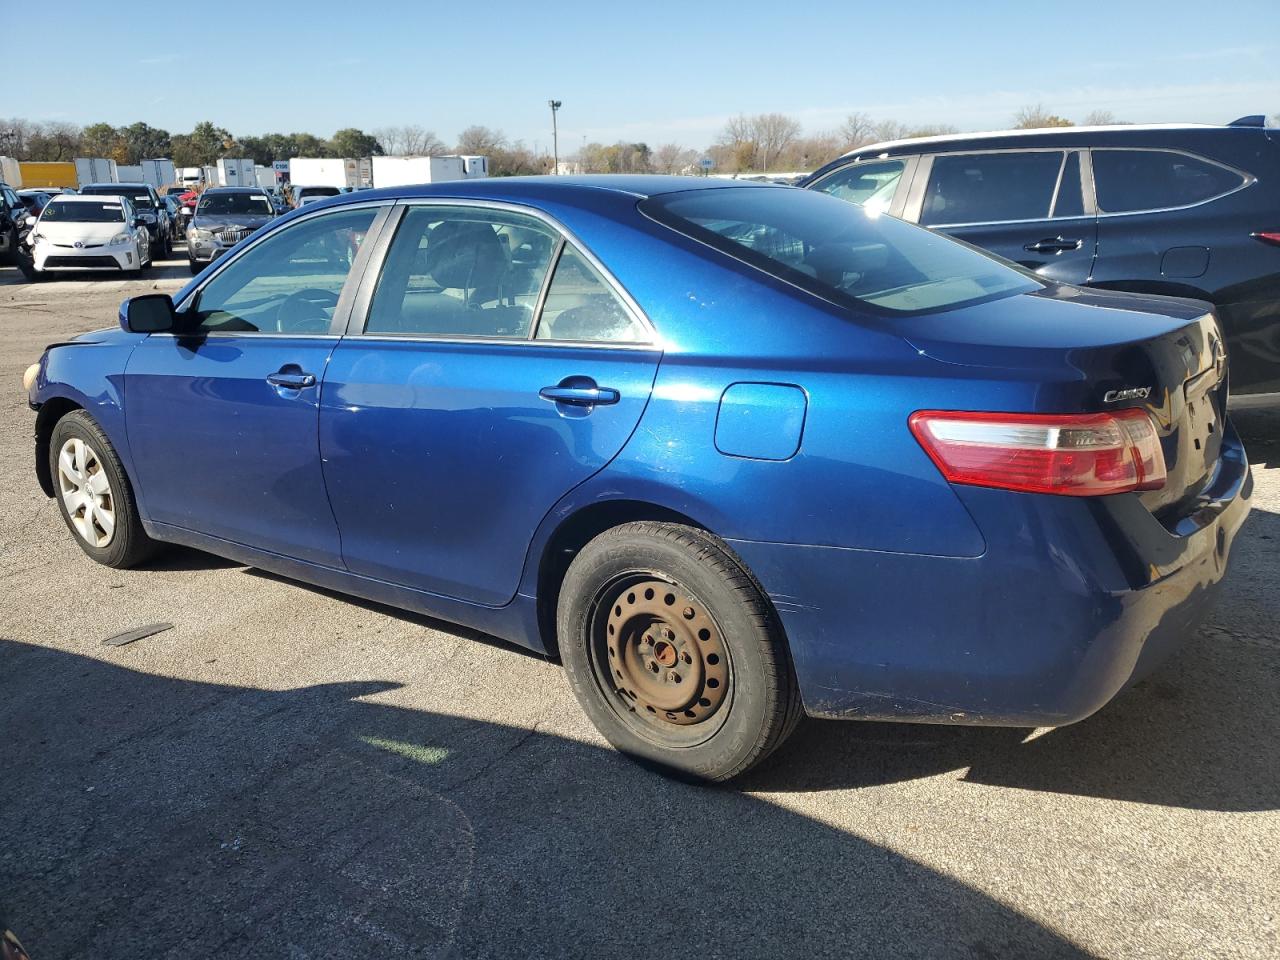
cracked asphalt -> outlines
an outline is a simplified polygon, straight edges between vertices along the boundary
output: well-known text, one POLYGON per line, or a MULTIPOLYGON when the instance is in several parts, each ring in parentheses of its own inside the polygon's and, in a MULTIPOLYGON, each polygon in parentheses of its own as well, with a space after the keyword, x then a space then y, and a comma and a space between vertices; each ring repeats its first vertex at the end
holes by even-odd
POLYGON ((0 911, 37 960, 73 958, 584 957, 946 957, 1273 958, 1280 954, 1280 701, 1280 414, 1240 414, 1256 478, 1255 510, 1236 545, 1228 587, 1208 626, 1157 674, 1078 726, 1042 731, 806 722, 786 749, 735 789, 701 789, 661 780, 613 754, 583 719, 556 665, 475 633, 282 580, 192 551, 175 550, 147 568, 122 573, 91 564, 75 545, 32 475, 29 414, 17 380, 47 342, 112 323, 121 298, 149 288, 177 289, 187 273, 181 260, 138 282, 74 278, 30 287, 9 267, 0 271, 0 911), (108 636, 158 620, 175 628, 121 648, 102 646, 108 636))

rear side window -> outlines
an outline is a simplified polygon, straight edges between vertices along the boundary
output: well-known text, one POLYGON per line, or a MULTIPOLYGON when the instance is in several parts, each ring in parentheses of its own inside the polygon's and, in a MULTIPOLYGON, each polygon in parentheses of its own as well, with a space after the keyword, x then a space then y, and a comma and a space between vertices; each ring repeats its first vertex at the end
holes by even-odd
POLYGON ((1059 150, 958 155, 941 155, 934 158, 920 221, 924 225, 941 225, 1022 220, 1048 219, 1064 156, 1059 150))
POLYGON ((812 189, 827 193, 840 199, 860 204, 881 212, 888 210, 905 168, 905 163, 902 159, 855 163, 840 169, 813 185, 812 189))
POLYGON ((659 222, 784 281, 834 303, 864 312, 888 315, 933 312, 1040 289, 1041 285, 1024 273, 949 238, 816 191, 737 187, 694 190, 655 196, 641 202, 640 210, 659 222))
POLYGON ((536 339, 602 342, 639 342, 646 339, 645 332, 601 275, 585 258, 571 247, 565 246, 559 259, 541 313, 536 333, 536 339))
POLYGON ((1100 212, 1119 213, 1182 207, 1200 203, 1233 191, 1245 183, 1243 176, 1237 172, 1202 159, 1171 151, 1145 150, 1096 149, 1091 152, 1097 202, 1100 212))

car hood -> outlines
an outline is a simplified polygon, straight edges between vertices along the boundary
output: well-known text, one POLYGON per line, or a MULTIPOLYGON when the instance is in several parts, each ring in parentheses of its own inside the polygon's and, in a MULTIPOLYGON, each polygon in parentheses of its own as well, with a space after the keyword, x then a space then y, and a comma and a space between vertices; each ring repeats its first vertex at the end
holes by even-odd
POLYGON ((54 243, 69 244, 79 241, 86 243, 103 243, 122 232, 128 232, 129 228, 123 221, 107 223, 47 222, 41 221, 36 229, 42 237, 54 243))
POLYGON ((229 227, 258 229, 274 218, 268 215, 210 215, 198 212, 193 220, 194 226, 206 229, 229 227))

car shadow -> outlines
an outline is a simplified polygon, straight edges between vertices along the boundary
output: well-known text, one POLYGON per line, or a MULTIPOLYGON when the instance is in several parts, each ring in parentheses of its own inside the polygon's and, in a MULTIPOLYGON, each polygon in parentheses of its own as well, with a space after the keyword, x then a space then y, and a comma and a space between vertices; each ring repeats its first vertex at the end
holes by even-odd
POLYGON ((1254 509, 1234 547, 1230 575, 1206 626, 1148 679, 1123 692, 1096 714, 1072 726, 1043 730, 806 720, 786 747, 744 778, 743 788, 779 792, 851 788, 953 772, 965 782, 1195 809, 1230 811, 1280 810, 1280 766, 1274 759, 1275 744, 1280 741, 1280 704, 1275 695, 1276 676, 1280 674, 1280 642, 1274 626, 1280 621, 1280 597, 1267 575, 1280 535, 1280 515, 1254 509))
POLYGON ((1250 463, 1254 466, 1266 469, 1280 467, 1280 409, 1260 408, 1245 410, 1230 410, 1230 417, 1244 442, 1250 463))
MULTIPOLYGON (((658 957, 672 953, 729 957, 1084 957, 1083 950, 999 901, 911 859, 739 791, 703 789, 666 780, 599 748, 542 732, 407 708, 397 683, 341 683, 278 691, 180 680, 11 640, 0 640, 0 837, 5 916, 35 957, 349 956, 354 957, 658 957)), ((128 662, 131 651, 103 654, 128 662)))

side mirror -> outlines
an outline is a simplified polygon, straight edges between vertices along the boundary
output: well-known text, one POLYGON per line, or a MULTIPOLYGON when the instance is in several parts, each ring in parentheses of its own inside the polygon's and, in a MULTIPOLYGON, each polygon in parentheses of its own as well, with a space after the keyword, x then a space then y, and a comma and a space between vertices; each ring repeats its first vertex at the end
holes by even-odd
POLYGON ((173 331, 176 325, 176 315, 172 298, 167 294, 150 294, 132 298, 124 302, 121 311, 122 327, 128 331, 136 333, 153 333, 173 331))

